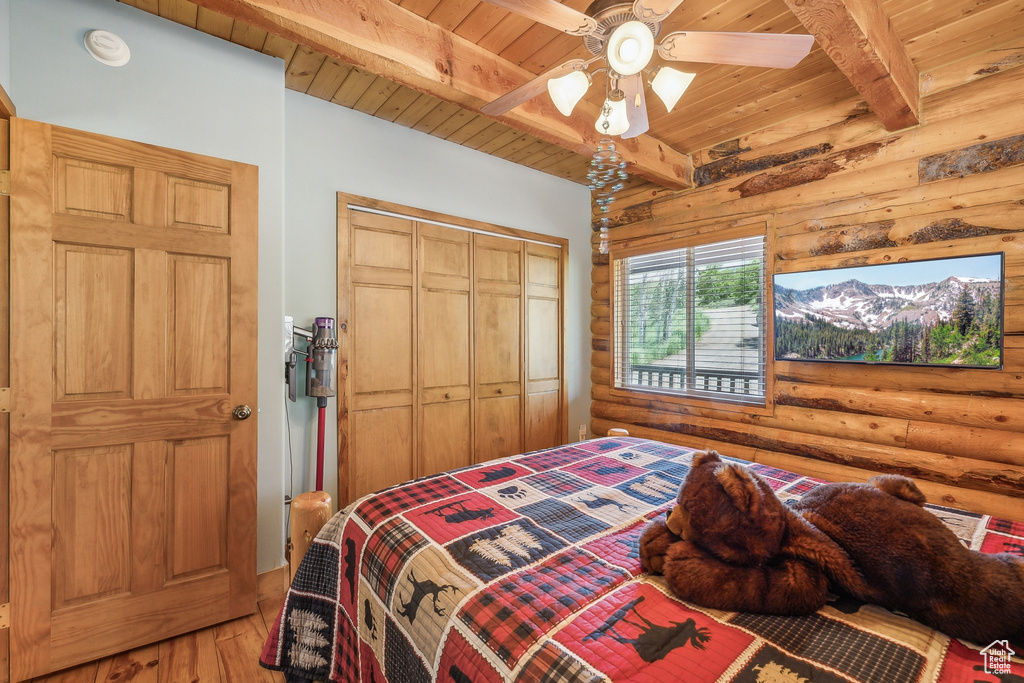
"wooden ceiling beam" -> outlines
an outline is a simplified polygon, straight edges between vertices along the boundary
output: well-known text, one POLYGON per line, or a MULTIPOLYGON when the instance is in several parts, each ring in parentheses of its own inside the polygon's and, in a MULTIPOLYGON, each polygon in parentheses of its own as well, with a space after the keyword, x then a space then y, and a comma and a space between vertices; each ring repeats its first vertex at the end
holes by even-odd
POLYGON ((919 74, 878 0, 784 0, 792 11, 836 65, 848 78, 889 132, 919 124, 919 74))
MULTIPOLYGON (((467 40, 432 23, 388 0, 194 0, 196 4, 334 57, 381 76, 479 113, 480 107, 533 78, 534 74, 513 64, 467 40)), ((538 97, 495 119, 542 139, 588 157, 593 153, 600 137, 592 125, 597 113, 581 107, 572 118, 562 117, 547 97, 538 97)), ((692 188, 692 163, 690 157, 645 134, 629 140, 616 140, 616 147, 628 164, 627 172, 672 189, 692 188)))

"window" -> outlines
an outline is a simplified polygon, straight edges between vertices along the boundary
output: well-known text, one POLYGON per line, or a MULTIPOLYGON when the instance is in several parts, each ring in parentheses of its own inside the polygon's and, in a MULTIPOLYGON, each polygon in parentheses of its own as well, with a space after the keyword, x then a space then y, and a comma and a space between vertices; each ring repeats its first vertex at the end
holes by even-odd
POLYGON ((613 383, 616 388, 765 406, 766 344, 765 242, 763 234, 757 235, 708 244, 697 244, 658 252, 636 253, 619 257, 613 253, 613 383))

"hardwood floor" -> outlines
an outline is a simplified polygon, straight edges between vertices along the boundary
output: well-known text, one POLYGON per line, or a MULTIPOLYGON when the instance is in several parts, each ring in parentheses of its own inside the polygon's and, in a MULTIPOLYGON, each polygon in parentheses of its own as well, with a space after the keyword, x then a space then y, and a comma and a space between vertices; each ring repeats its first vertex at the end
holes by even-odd
POLYGON ((269 628, 279 612, 284 595, 259 602, 259 610, 252 615, 184 635, 49 675, 32 679, 32 683, 283 683, 285 677, 280 673, 267 670, 259 665, 258 659, 269 628))

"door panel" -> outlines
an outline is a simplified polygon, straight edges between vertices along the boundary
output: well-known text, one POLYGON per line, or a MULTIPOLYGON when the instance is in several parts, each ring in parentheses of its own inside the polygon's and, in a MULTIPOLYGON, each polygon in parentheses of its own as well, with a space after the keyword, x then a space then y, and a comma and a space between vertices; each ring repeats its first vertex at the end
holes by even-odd
POLYGON ((56 243, 54 258, 54 347, 55 401, 126 398, 132 397, 132 372, 131 341, 133 332, 132 289, 134 277, 132 250, 103 248, 56 243))
POLYGON ((229 348, 224 342, 225 331, 224 324, 229 318, 231 305, 229 284, 230 260, 222 258, 207 258, 174 254, 169 256, 169 281, 167 286, 169 310, 167 323, 170 327, 168 338, 169 376, 172 380, 170 395, 226 393, 228 384, 228 358, 229 348))
POLYGON ((465 231, 418 222, 419 300, 418 342, 419 370, 419 432, 416 476, 424 476, 472 464, 473 437, 471 387, 472 315, 471 285, 472 281, 471 234, 465 231))
POLYGON ((351 426, 351 449, 356 455, 351 465, 350 500, 367 494, 413 478, 413 451, 412 406, 399 406, 390 408, 353 411, 351 426))
POLYGON ((475 295, 476 442, 476 462, 517 454, 523 450, 523 413, 522 388, 524 368, 523 349, 523 241, 491 236, 475 235, 475 295))
POLYGON ((348 459, 339 465, 339 505, 343 505, 360 496, 410 479, 414 476, 416 399, 414 395, 416 364, 414 261, 413 252, 415 231, 413 221, 338 207, 350 221, 344 234, 339 233, 339 283, 350 278, 352 295, 347 311, 339 306, 338 318, 340 359, 350 349, 348 372, 339 372, 339 410, 350 410, 347 435, 339 434, 339 453, 346 444, 348 459))
POLYGON ((476 462, 480 463, 497 458, 506 457, 523 452, 522 439, 521 402, 519 396, 501 396, 477 400, 477 439, 476 462))
POLYGON ((461 401, 429 403, 422 406, 421 411, 422 426, 419 447, 419 466, 421 477, 427 475, 472 465, 472 449, 471 444, 472 424, 470 416, 470 402, 467 398, 461 401))
POLYGON ((97 600, 106 596, 131 591, 130 489, 131 449, 127 445, 54 451, 54 495, 62 504, 54 510, 54 609, 97 600))
POLYGON ((11 429, 11 530, 12 678, 21 680, 250 613, 255 609, 255 521, 256 419, 233 420, 230 408, 246 402, 256 411, 256 302, 257 175, 254 167, 16 119, 12 123, 11 281, 12 355, 19 359, 12 369, 12 386, 18 387, 11 429))
POLYGON ((563 377, 562 271, 563 267, 563 250, 550 246, 530 243, 525 246, 526 256, 526 334, 527 342, 526 357, 526 450, 533 450, 555 446, 567 441, 566 427, 567 415, 563 377))

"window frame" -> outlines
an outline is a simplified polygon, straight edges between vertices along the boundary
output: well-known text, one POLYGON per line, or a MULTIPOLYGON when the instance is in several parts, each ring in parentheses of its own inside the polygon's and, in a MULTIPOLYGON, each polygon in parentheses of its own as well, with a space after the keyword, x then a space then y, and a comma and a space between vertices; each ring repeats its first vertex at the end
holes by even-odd
POLYGON ((668 404, 676 409, 687 406, 717 411, 738 412, 755 415, 771 415, 774 411, 774 364, 771 349, 774 342, 773 297, 771 265, 774 258, 774 245, 765 219, 754 222, 722 228, 720 224, 702 226, 687 233, 677 232, 659 239, 612 244, 608 254, 609 310, 610 321, 608 365, 608 389, 610 397, 643 401, 645 405, 668 404), (763 289, 764 293, 764 377, 765 395, 763 401, 744 402, 726 401, 703 395, 685 394, 662 391, 649 391, 635 387, 616 387, 615 360, 621 341, 618 329, 616 298, 618 294, 615 276, 616 263, 624 258, 718 243, 761 235, 764 239, 763 289))

